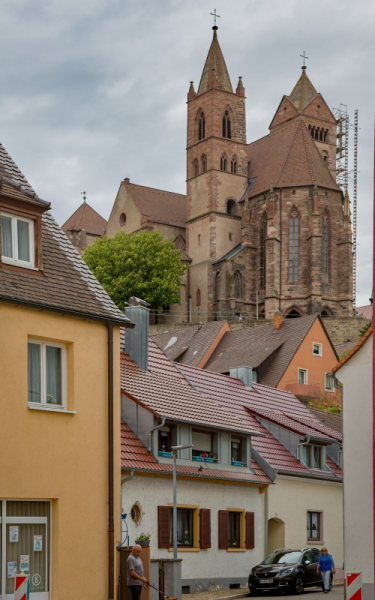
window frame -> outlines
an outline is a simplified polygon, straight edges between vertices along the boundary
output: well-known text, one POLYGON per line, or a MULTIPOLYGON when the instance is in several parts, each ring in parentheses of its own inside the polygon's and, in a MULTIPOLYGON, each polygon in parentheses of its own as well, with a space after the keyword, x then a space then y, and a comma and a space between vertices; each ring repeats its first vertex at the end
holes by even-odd
POLYGON ((308 383, 308 369, 300 368, 298 368, 298 384, 301 385, 307 385, 308 383), (302 382, 300 382, 300 374, 301 374, 304 373, 305 375, 305 380, 302 384, 302 382))
POLYGON ((334 393, 335 389, 334 382, 334 376, 330 373, 325 373, 325 391, 330 393, 334 393), (331 383, 330 387, 327 387, 327 378, 329 378, 329 380, 331 383))
POLYGON ((320 471, 324 471, 325 455, 324 457, 323 446, 316 444, 305 444, 301 447, 302 451, 300 455, 300 461, 307 467, 312 470, 320 471), (313 466, 313 462, 315 462, 315 451, 317 448, 319 451, 319 463, 317 466, 313 466), (304 455, 306 451, 307 456, 304 455), (307 460, 304 459, 307 458, 307 460))
POLYGON ((306 517, 307 515, 307 532, 306 536, 309 543, 323 543, 324 540, 323 535, 323 511, 315 510, 307 510, 306 517), (318 515, 318 535, 316 538, 312 537, 309 537, 309 531, 311 535, 312 529, 312 515, 318 515), (309 523, 310 519, 310 528, 308 527, 309 523))
MULTIPOLYGON (((67 349, 66 344, 51 341, 32 338, 28 338, 27 343, 37 345, 41 347, 40 354, 40 369, 41 391, 41 402, 33 402, 28 399, 28 407, 54 411, 67 411, 67 349), (62 404, 51 404, 47 403, 46 376, 46 346, 61 348, 61 392, 62 404)), ((29 359, 28 346, 27 349, 27 366, 29 366, 29 359)), ((27 387, 29 395, 29 382, 27 387)))
POLYGON ((299 257, 300 227, 299 216, 297 211, 294 207, 289 215, 289 220, 288 224, 289 230, 288 253, 288 282, 299 282, 299 257))
MULTIPOLYGON (((177 504, 177 509, 185 509, 193 511, 193 542, 192 546, 178 545, 178 552, 196 552, 201 550, 200 541, 200 511, 202 510, 199 505, 177 504)), ((158 534, 159 542, 158 544, 159 548, 167 548, 167 544, 161 543, 165 541, 165 534, 162 542, 160 529, 161 525, 160 515, 162 510, 169 509, 170 513, 168 523, 168 528, 169 540, 168 551, 173 553, 173 530, 171 524, 173 517, 173 504, 170 503, 166 506, 158 506, 158 534)), ((210 545, 206 547, 211 547, 210 545)))
POLYGON ((312 352, 313 356, 323 357, 322 356, 323 347, 321 343, 313 342, 312 345, 312 352), (314 352, 314 346, 317 347, 318 351, 319 352, 314 352))
POLYGON ((226 508, 228 509, 218 511, 219 522, 218 525, 218 550, 225 550, 228 552, 244 552, 255 548, 255 513, 246 511, 244 508, 226 508), (239 524, 240 534, 239 545, 234 546, 230 546, 230 534, 229 530, 230 524, 230 519, 229 514, 234 513, 239 514, 240 523, 239 524))
POLYGON ((12 243, 12 251, 13 257, 9 257, 2 255, 2 251, 0 247, 1 255, 1 261, 2 263, 29 269, 36 269, 35 264, 35 222, 33 219, 16 214, 4 211, 0 211, 0 229, 1 227, 1 218, 3 217, 11 219, 12 243), (25 261, 18 258, 18 233, 17 222, 19 221, 28 223, 29 227, 29 255, 30 259, 29 261, 25 261))

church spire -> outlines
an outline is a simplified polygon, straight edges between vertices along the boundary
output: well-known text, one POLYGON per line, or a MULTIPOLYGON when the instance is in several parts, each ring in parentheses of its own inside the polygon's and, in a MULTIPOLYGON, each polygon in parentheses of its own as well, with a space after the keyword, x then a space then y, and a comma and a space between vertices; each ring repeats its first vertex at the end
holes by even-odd
POLYGON ((305 64, 302 68, 302 74, 294 88, 289 97, 290 99, 300 112, 304 110, 313 97, 317 95, 317 92, 311 82, 306 73, 307 66, 306 68, 305 64))
POLYGON ((227 67, 218 41, 217 32, 218 28, 215 24, 212 31, 214 31, 213 38, 208 54, 202 74, 197 94, 198 95, 205 93, 214 87, 222 91, 233 93, 233 91, 227 67))

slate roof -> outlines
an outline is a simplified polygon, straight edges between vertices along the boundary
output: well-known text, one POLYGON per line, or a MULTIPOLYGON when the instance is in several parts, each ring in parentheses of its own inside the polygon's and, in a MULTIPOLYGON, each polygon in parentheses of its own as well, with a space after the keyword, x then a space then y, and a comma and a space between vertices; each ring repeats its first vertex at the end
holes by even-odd
POLYGON ((105 232, 107 224, 107 221, 88 204, 83 202, 82 204, 69 218, 63 225, 62 228, 65 231, 75 231, 86 230, 87 233, 98 236, 102 236, 105 232))
MULTIPOLYGON (((152 338, 166 355, 171 359, 183 364, 188 364, 194 366, 198 366, 203 357, 225 325, 226 321, 214 322, 205 325, 190 326, 179 330, 153 335, 152 338)), ((229 330, 229 325, 225 327, 229 330)))
POLYGON ((187 212, 187 199, 185 195, 165 191, 139 185, 124 181, 122 185, 126 186, 126 191, 130 196, 141 215, 148 217, 155 222, 184 228, 186 226, 187 212))
MULTIPOLYGON (((122 420, 121 429, 121 465, 123 469, 133 469, 139 471, 166 473, 172 475, 173 468, 172 464, 160 463, 157 458, 150 454, 147 449, 126 423, 122 420)), ((218 469, 213 465, 205 464, 202 472, 199 472, 197 467, 189 466, 181 464, 177 464, 176 470, 178 475, 186 475, 202 479, 220 479, 230 481, 252 483, 272 483, 269 479, 253 459, 251 466, 253 473, 238 471, 225 471, 218 469)))
POLYGON ((357 341, 348 341, 342 344, 335 345, 335 349, 339 359, 344 351, 353 349, 357 343, 357 341))
POLYGON ((208 91, 213 87, 213 80, 215 77, 215 86, 220 90, 233 93, 233 90, 225 60, 220 47, 217 34, 217 27, 213 27, 214 33, 213 38, 207 57, 202 74, 197 94, 199 95, 208 91))
POLYGON ((205 365, 205 369, 216 372, 224 373, 229 371, 231 367, 244 366, 257 367, 274 352, 272 361, 261 378, 261 382, 269 386, 276 387, 297 350, 318 316, 314 314, 294 319, 284 319, 281 327, 274 333, 273 323, 256 327, 249 327, 225 333, 222 339, 205 365))
POLYGON ((164 416, 176 421, 191 422, 196 424, 209 426, 215 429, 222 429, 242 432, 248 434, 257 433, 249 420, 243 421, 225 410, 214 402, 206 395, 196 390, 186 379, 175 364, 167 358, 154 341, 150 339, 149 344, 149 371, 144 371, 137 366, 123 350, 121 354, 121 388, 122 392, 158 417, 164 416))
POLYGON ((291 93, 289 97, 290 99, 300 112, 302 112, 310 102, 318 93, 311 82, 306 73, 306 67, 302 67, 302 74, 294 88, 291 93))
POLYGON ((342 437, 343 429, 343 420, 342 416, 337 414, 331 413, 318 409, 311 407, 307 407, 308 409, 313 415, 315 417, 330 428, 336 430, 342 437))
POLYGON ((327 463, 331 471, 312 471, 302 464, 259 422, 260 417, 275 423, 304 437, 311 435, 316 439, 341 442, 341 435, 336 431, 328 427, 315 418, 309 410, 291 393, 259 384, 254 384, 251 390, 247 389, 240 380, 223 375, 206 371, 185 365, 178 365, 181 371, 194 386, 198 390, 203 392, 228 411, 232 412, 242 419, 251 419, 252 424, 256 426, 258 432, 263 433, 265 437, 252 437, 252 445, 255 449, 272 467, 280 472, 285 472, 297 474, 313 475, 324 478, 342 478, 342 471, 331 459, 327 458, 327 463))
MULTIPOLYGON (((0 301, 14 302, 19 303, 32 307, 63 311, 67 314, 89 317, 102 320, 110 320, 126 326, 130 321, 116 306, 93 275, 49 212, 44 212, 42 219, 42 245, 43 267, 42 271, 2 267, 0 271, 0 301)), ((24 176, 6 152, 3 146, 0 146, 0 162, 7 174, 4 188, 4 177, 0 190, 1 195, 49 208, 50 204, 38 198, 24 176), (17 198, 12 195, 12 190, 18 190, 17 198), (8 182, 8 176, 15 177, 12 181, 8 182)))
POLYGON ((310 186, 315 184, 319 187, 340 191, 340 188, 333 178, 322 158, 307 128, 302 115, 274 130, 268 135, 248 145, 248 159, 250 163, 249 177, 256 179, 249 192, 248 198, 253 197, 270 189, 271 185, 275 188, 310 186))

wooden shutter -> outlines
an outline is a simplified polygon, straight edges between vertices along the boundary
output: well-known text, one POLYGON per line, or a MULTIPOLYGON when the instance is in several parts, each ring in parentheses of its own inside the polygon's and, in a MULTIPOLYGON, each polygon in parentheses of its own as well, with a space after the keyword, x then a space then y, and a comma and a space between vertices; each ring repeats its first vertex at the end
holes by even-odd
POLYGON ((254 549, 255 547, 255 525, 254 512, 246 512, 246 549, 254 549))
POLYGON ((219 549, 227 549, 229 544, 229 515, 228 511, 224 510, 220 510, 219 513, 219 549))
POLYGON ((211 548, 211 509, 200 509, 200 549, 206 549, 211 548))
POLYGON ((158 548, 170 548, 170 508, 167 506, 158 506, 158 548))

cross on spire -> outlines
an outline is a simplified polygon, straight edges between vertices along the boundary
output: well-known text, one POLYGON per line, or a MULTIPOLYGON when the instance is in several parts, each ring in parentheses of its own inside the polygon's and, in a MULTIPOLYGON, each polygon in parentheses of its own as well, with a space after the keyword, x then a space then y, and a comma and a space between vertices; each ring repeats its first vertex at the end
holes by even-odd
POLYGON ((299 56, 303 58, 303 65, 305 68, 305 60, 310 58, 305 55, 305 51, 302 52, 304 53, 299 56))
POLYGON ((216 12, 216 8, 215 8, 213 13, 210 13, 210 15, 214 16, 214 25, 216 28, 216 19, 221 17, 219 16, 221 15, 217 15, 216 12))
POLYGON ((85 204, 86 202, 86 191, 80 193, 83 195, 83 200, 85 204))

